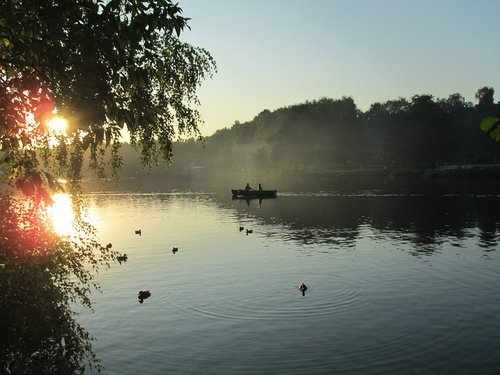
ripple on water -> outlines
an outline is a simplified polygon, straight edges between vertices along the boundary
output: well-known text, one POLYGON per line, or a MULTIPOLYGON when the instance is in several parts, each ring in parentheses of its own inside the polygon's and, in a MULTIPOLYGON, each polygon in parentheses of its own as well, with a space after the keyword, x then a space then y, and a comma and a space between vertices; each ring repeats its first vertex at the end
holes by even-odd
POLYGON ((303 297, 297 285, 273 283, 270 287, 267 282, 260 283, 255 280, 244 280, 232 285, 211 283, 209 287, 204 292, 193 294, 180 289, 170 298, 183 314, 218 319, 261 320, 307 318, 330 316, 341 313, 348 313, 350 309, 355 309, 359 301, 356 291, 336 276, 331 288, 327 289, 310 285, 303 297))
MULTIPOLYGON (((201 373, 210 374, 279 373, 331 373, 396 374, 412 372, 425 373, 476 373, 470 366, 498 365, 498 263, 486 262, 478 256, 476 237, 443 242, 432 239, 433 251, 427 259, 432 267, 407 254, 416 248, 413 233, 405 234, 405 226, 392 232, 391 225, 378 230, 356 226, 355 242, 332 227, 331 232, 301 230, 306 235, 321 240, 306 246, 303 241, 292 241, 292 226, 265 225, 259 226, 255 218, 233 214, 215 215, 216 223, 200 220, 210 216, 212 207, 193 208, 182 199, 167 206, 175 215, 175 224, 197 219, 196 233, 180 224, 166 236, 171 221, 164 220, 167 200, 162 201, 163 210, 154 214, 153 224, 158 224, 156 236, 152 232, 123 243, 131 259, 113 274, 114 295, 107 294, 94 317, 87 318, 97 333, 109 367, 117 369, 114 373, 127 374, 201 373), (137 289, 152 288, 152 297, 143 304, 136 302, 137 289), (251 223, 255 230, 254 236, 238 236, 237 227, 251 223), (309 288, 303 298, 297 287, 304 275, 309 288), (170 253, 171 243, 180 244, 181 250, 175 257, 170 253), (168 243, 169 247, 156 251, 161 241, 168 243), (130 247, 143 246, 146 250, 130 247), (307 257, 296 254, 315 255, 307 257)), ((151 210, 157 201, 153 200, 146 210, 151 210)))

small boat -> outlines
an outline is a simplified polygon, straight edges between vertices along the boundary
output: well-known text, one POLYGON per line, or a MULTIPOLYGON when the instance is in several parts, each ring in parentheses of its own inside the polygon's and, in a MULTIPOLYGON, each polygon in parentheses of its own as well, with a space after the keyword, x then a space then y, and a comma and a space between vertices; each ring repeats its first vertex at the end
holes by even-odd
POLYGON ((276 197, 277 195, 277 190, 270 190, 244 189, 231 189, 233 197, 233 198, 237 197, 248 198, 255 198, 276 197))

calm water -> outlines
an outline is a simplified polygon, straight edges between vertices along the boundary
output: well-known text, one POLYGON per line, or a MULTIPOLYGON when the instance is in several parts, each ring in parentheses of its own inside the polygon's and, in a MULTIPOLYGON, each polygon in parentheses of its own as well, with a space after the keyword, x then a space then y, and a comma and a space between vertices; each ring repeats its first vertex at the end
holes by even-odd
POLYGON ((327 193, 282 194, 276 199, 257 201, 231 200, 229 194, 176 192, 163 194, 97 194, 88 196, 90 217, 99 230, 103 243, 112 242, 114 248, 129 255, 128 261, 114 266, 99 277, 104 294, 94 294, 95 312, 82 311, 79 320, 96 338, 94 349, 104 362, 106 374, 386 374, 499 373, 500 362, 500 197, 467 195, 426 196, 409 194, 373 194, 339 195, 327 193), (142 304, 137 301, 137 291, 148 288, 153 295, 142 304), (309 286, 304 297, 296 287, 303 280, 309 286), (254 231, 249 234, 239 230, 240 225, 254 231), (180 248, 176 254, 171 253, 174 246, 180 248), (142 229, 141 237, 133 232, 142 229))

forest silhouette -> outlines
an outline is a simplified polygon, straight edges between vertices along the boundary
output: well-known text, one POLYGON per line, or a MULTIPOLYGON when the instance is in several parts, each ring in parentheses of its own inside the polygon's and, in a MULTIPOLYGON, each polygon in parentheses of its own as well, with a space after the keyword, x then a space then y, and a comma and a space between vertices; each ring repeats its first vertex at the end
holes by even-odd
POLYGON ((167 167, 163 164, 144 170, 137 161, 137 152, 128 143, 121 146, 124 165, 121 173, 122 179, 139 179, 154 182, 177 176, 202 175, 208 178, 223 174, 252 175, 262 173, 287 175, 293 173, 313 174, 348 173, 361 175, 414 174, 427 173, 496 175, 500 156, 500 146, 482 131, 479 125, 483 117, 500 115, 500 103, 494 103, 494 88, 482 87, 476 94, 477 104, 467 102, 461 94, 455 93, 446 98, 435 98, 431 95, 415 95, 410 99, 401 98, 375 103, 365 112, 359 110, 351 97, 336 99, 324 98, 281 108, 274 111, 264 110, 252 120, 244 123, 237 121, 229 128, 224 128, 205 138, 203 142, 192 139, 178 141, 173 144, 174 156, 172 164, 167 167))

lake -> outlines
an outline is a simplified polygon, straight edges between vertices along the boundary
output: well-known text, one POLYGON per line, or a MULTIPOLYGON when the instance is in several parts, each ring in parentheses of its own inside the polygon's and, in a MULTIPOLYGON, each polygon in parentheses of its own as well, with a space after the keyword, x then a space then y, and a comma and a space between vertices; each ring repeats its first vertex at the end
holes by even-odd
POLYGON ((360 191, 353 194, 333 192, 281 192, 277 198, 258 201, 232 200, 229 192, 171 190, 165 193, 103 193, 86 195, 90 220, 98 229, 103 243, 111 242, 114 249, 128 255, 127 262, 117 263, 98 277, 104 293, 92 294, 95 305, 94 313, 82 310, 78 319, 95 338, 94 350, 103 361, 106 374, 387 374, 497 373, 500 366, 500 196, 492 194, 425 194, 360 191), (152 296, 139 304, 137 292, 147 288, 152 296), (303 296, 297 287, 302 281, 309 287, 303 296))

